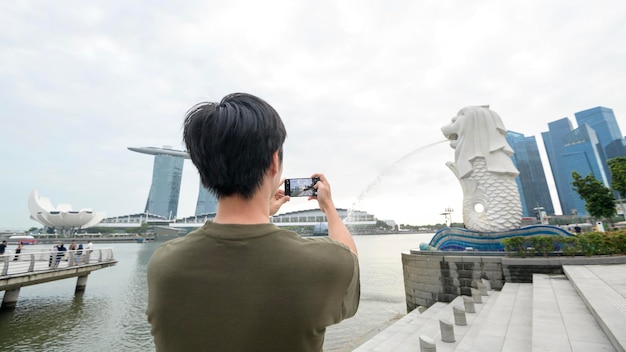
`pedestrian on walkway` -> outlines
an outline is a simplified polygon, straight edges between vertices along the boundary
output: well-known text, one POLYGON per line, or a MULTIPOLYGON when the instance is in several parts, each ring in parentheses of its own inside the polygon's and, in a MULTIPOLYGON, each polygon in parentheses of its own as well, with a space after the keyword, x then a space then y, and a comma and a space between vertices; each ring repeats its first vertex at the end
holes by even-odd
POLYGON ((63 243, 60 243, 57 247, 57 249, 55 267, 59 267, 58 266, 61 260, 66 253, 67 249, 68 248, 64 247, 63 243))
POLYGON ((20 254, 23 247, 23 244, 20 240, 17 245, 17 247, 15 251, 15 255, 13 261, 18 261, 19 259, 20 254))

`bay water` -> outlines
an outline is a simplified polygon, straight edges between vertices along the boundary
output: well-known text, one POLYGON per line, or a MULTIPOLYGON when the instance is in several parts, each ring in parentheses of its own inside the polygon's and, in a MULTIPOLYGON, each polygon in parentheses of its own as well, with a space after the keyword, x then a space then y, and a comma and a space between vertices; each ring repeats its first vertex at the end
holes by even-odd
MULTIPOLYGON (((145 243, 95 243, 100 248, 113 248, 115 257, 118 262, 116 266, 95 271, 90 273, 85 292, 75 294, 76 277, 22 288, 15 310, 0 312, 0 351, 62 351, 67 352, 90 351, 153 351, 154 347, 145 313, 147 300, 146 267, 153 252, 160 243, 149 242, 145 243)), ((358 248, 361 274, 361 300, 359 310, 355 316, 327 329, 324 351, 336 352, 350 351, 406 313, 406 309, 401 257, 401 253, 418 248, 420 242, 429 242, 433 234, 399 234, 354 236, 358 248)), ((23 253, 48 250, 49 245, 25 246, 23 253)))

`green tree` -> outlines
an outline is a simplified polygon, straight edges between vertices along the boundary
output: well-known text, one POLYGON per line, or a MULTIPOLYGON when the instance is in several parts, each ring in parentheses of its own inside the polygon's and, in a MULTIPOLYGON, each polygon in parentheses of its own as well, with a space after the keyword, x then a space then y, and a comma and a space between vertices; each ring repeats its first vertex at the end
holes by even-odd
POLYGON ((618 194, 619 203, 622 211, 626 217, 626 210, 622 201, 626 195, 626 157, 618 157, 607 160, 607 163, 609 167, 611 174, 611 181, 612 187, 618 194))
POLYGON ((611 174, 611 183, 614 190, 619 192, 622 197, 626 196, 626 157, 618 157, 607 160, 611 174))
POLYGON ((606 219, 610 221, 611 217, 616 216, 615 201, 610 189, 606 187, 591 174, 591 173, 584 178, 574 170, 572 173, 573 180, 572 184, 574 189, 586 203, 585 207, 591 216, 598 219, 606 219))

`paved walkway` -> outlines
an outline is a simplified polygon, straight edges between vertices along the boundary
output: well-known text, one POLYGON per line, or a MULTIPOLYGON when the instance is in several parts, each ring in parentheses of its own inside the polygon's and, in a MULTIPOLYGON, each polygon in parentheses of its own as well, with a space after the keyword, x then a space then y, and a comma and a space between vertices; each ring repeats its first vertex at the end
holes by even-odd
POLYGON ((488 296, 482 296, 483 303, 475 303, 476 313, 465 312, 467 326, 453 324, 455 342, 442 342, 440 320, 454 323, 453 307, 464 309, 463 297, 459 297, 449 304, 437 303, 421 313, 416 309, 354 350, 362 352, 379 351, 420 351, 420 340, 435 343, 437 352, 456 351, 464 352, 475 351, 534 351, 616 351, 625 352, 626 340, 626 264, 612 265, 568 265, 563 267, 566 275, 554 275, 534 274, 532 284, 506 283, 500 292, 489 291, 488 296))

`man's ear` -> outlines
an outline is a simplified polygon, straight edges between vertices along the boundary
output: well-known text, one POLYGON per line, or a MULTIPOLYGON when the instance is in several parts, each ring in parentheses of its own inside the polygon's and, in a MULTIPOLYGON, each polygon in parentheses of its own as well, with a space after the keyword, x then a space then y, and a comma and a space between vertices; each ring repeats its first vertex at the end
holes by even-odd
POLYGON ((274 175, 280 172, 280 168, 281 162, 279 155, 279 151, 278 150, 272 154, 272 161, 270 166, 270 170, 272 173, 272 175, 274 175))

